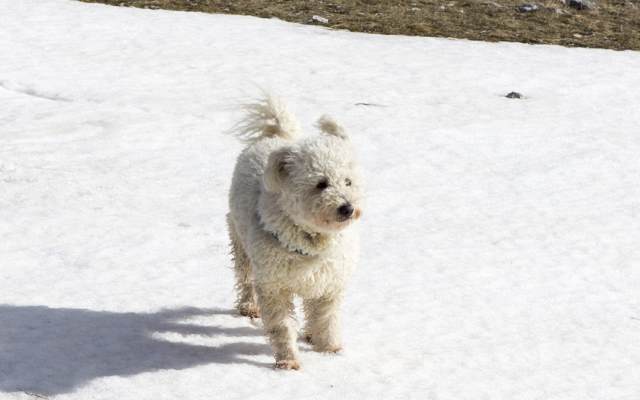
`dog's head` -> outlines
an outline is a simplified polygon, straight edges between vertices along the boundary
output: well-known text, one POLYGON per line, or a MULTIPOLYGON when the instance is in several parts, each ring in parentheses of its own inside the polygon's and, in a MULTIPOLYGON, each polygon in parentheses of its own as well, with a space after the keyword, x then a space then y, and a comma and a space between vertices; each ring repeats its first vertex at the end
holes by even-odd
POLYGON ((315 231, 327 233, 341 230, 359 218, 362 212, 361 195, 361 184, 357 166, 354 158, 350 141, 342 128, 329 118, 323 116, 318 123, 321 134, 304 140, 298 143, 278 149, 271 154, 267 163, 263 180, 265 189, 276 194, 282 209, 296 224, 309 227, 315 231))

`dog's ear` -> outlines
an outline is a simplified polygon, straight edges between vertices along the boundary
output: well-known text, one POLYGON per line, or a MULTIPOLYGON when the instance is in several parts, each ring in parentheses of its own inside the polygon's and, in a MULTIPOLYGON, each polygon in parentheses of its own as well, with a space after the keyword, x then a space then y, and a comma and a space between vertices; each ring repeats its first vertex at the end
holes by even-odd
POLYGON ((264 186, 268 192, 278 192, 291 172, 295 161, 295 150, 291 147, 286 146, 271 153, 267 162, 263 177, 264 186))
POLYGON ((316 125, 320 130, 323 133, 334 136, 344 139, 349 139, 345 132, 344 128, 338 124, 335 120, 330 117, 326 115, 324 115, 319 118, 316 125))

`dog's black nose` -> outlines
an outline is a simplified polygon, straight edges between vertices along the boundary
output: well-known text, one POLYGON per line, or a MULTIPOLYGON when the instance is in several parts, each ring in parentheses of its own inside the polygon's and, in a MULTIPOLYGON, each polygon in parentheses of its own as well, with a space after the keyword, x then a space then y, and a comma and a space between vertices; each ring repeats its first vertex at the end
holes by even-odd
POLYGON ((338 214, 343 217, 345 218, 349 218, 353 214, 354 210, 353 206, 349 203, 345 203, 347 204, 344 204, 338 208, 338 214))

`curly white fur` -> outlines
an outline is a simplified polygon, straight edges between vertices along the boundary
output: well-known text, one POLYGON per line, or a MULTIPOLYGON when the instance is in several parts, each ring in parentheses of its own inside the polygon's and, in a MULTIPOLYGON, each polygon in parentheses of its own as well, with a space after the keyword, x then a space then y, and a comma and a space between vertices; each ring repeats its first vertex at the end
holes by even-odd
POLYGON ((296 120, 291 113, 287 110, 286 106, 279 98, 266 94, 264 98, 253 103, 245 104, 243 108, 246 114, 242 120, 232 128, 232 133, 250 144, 264 137, 281 137, 285 139, 295 139, 299 134, 299 126, 296 120))
POLYGON ((249 144, 238 157, 232 181, 228 222, 236 273, 237 306, 241 314, 256 317, 261 314, 265 331, 273 347, 277 368, 299 369, 296 333, 293 317, 293 295, 303 297, 306 321, 305 334, 317 351, 335 352, 341 349, 340 329, 338 312, 346 282, 356 264, 358 252, 358 238, 353 222, 361 216, 360 180, 348 138, 343 128, 328 117, 321 118, 318 125, 322 134, 297 140, 298 124, 280 101, 272 97, 247 107, 248 115, 237 126, 238 135, 249 139, 249 144))

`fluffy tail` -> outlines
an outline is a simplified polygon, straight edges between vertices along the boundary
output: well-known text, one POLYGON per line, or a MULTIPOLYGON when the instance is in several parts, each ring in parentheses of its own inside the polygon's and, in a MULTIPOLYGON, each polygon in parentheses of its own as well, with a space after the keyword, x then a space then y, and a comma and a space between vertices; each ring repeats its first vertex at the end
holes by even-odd
POLYGON ((299 125, 295 118, 287 109, 284 103, 278 98, 267 94, 263 99, 251 104, 243 106, 246 115, 242 120, 231 129, 232 133, 246 142, 254 142, 266 137, 279 137, 290 140, 296 138, 299 134, 299 125))

